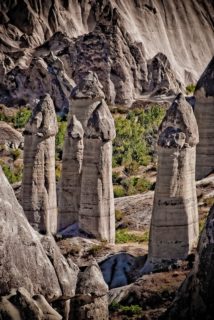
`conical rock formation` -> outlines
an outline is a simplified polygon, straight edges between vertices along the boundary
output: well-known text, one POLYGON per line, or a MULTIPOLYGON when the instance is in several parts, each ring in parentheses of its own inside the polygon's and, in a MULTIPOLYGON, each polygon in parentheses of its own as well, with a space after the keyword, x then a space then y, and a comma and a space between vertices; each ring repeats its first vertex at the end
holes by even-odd
POLYGON ((27 124, 24 133, 24 169, 22 187, 22 203, 24 211, 30 223, 37 231, 54 234, 57 230, 57 211, 56 192, 55 169, 55 136, 58 130, 57 121, 53 102, 50 96, 46 94, 37 105, 30 120, 27 124))
POLYGON ((110 112, 104 100, 104 93, 96 75, 90 72, 80 82, 78 86, 73 89, 71 96, 71 105, 68 123, 68 133, 65 141, 62 171, 61 187, 59 203, 59 223, 60 227, 64 227, 75 222, 79 222, 79 228, 85 232, 100 239, 114 242, 115 226, 113 193, 112 180, 112 141, 115 136, 115 131, 114 122, 110 112))
POLYGON ((200 141, 197 147, 196 168, 196 178, 201 179, 205 177, 210 173, 214 171, 214 108, 214 57, 213 57, 198 82, 196 87, 195 94, 196 101, 195 106, 195 114, 198 125, 200 141))
POLYGON ((172 260, 183 259, 187 257, 197 240, 198 234, 198 215, 196 191, 195 180, 195 148, 198 141, 198 130, 197 125, 192 108, 186 101, 183 95, 179 94, 167 112, 160 127, 158 145, 158 170, 150 232, 149 255, 148 261, 156 263, 166 260, 172 260))

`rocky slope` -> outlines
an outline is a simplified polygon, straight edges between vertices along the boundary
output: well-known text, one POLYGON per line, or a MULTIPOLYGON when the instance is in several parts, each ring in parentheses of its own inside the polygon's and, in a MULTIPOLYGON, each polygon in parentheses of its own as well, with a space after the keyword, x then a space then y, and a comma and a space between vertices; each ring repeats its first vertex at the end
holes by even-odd
POLYGON ((27 96, 21 98, 20 93, 27 91, 40 93, 47 87, 54 97, 55 103, 58 108, 67 107, 67 96, 72 86, 73 80, 77 81, 81 74, 91 69, 97 73, 104 88, 107 99, 113 103, 123 103, 128 104, 139 95, 145 92, 175 94, 182 88, 180 82, 185 83, 195 82, 199 75, 214 53, 213 32, 214 34, 213 19, 214 6, 212 0, 206 0, 199 2, 195 0, 183 1, 134 0, 124 2, 120 0, 80 1, 68 1, 38 2, 31 0, 23 1, 7 1, 0 4, 1 23, 0 28, 1 41, 0 46, 1 57, 0 72, 2 76, 1 85, 1 101, 10 102, 32 102, 31 94, 26 92, 27 96), (52 50, 57 58, 57 63, 63 66, 59 72, 52 57, 48 57, 52 50), (58 33, 51 42, 46 42, 54 33, 60 31, 66 37, 62 40, 58 33), (32 73, 37 67, 40 71, 40 75, 32 73), (34 53, 35 48, 42 45, 38 50, 34 53), (33 55, 38 58, 32 60, 33 55))

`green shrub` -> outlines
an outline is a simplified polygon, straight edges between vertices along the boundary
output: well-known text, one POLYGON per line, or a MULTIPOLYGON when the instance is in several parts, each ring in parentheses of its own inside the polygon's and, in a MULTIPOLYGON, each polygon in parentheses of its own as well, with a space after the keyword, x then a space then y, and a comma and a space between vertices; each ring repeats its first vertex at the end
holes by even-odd
POLYGON ((122 188, 124 187, 119 185, 115 185, 113 186, 114 196, 115 198, 120 197, 122 197, 126 195, 126 192, 124 188, 122 188))
POLYGON ((194 84, 190 84, 186 86, 186 94, 193 94, 195 90, 196 86, 194 84))
POLYGON ((29 108, 25 107, 21 107, 16 114, 14 119, 13 122, 15 128, 24 128, 26 124, 30 118, 32 114, 32 112, 29 108))
POLYGON ((116 209, 115 212, 115 218, 117 222, 122 220, 124 213, 120 210, 116 209))
POLYGON ((149 142, 147 137, 156 134, 158 128, 165 114, 165 110, 161 106, 155 105, 150 108, 146 110, 137 110, 130 111, 126 117, 120 116, 115 118, 116 133, 116 137, 113 143, 113 167, 124 165, 126 169, 129 174, 136 173, 136 170, 138 170, 139 165, 148 165, 152 161, 151 152, 152 150, 149 142))
POLYGON ((12 156, 14 161, 18 159, 19 158, 21 154, 21 150, 19 149, 11 149, 10 153, 11 153, 12 156))
POLYGON ((56 136, 56 160, 62 160, 62 156, 64 141, 67 128, 67 121, 61 120, 61 119, 58 115, 57 119, 58 123, 58 132, 56 136))
POLYGON ((136 243, 140 243, 147 242, 148 240, 149 234, 146 230, 144 233, 140 234, 134 233, 125 229, 120 229, 116 230, 116 238, 115 240, 117 244, 122 243, 127 243, 131 242, 136 243))
POLYGON ((18 166, 14 168, 12 168, 7 164, 0 160, 0 164, 2 167, 2 169, 9 182, 12 184, 16 182, 18 182, 22 180, 23 166, 18 166))

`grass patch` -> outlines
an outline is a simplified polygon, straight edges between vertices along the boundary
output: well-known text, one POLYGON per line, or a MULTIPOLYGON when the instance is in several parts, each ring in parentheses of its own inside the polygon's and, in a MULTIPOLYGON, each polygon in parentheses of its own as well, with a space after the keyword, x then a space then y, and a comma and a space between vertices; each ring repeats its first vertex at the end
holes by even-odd
POLYGON ((114 185, 113 188, 114 192, 114 196, 115 198, 120 197, 133 195, 145 192, 153 189, 153 184, 148 180, 144 177, 137 177, 133 176, 131 177, 119 180, 119 184, 114 185))
POLYGON ((109 307, 109 311, 112 312, 117 312, 121 314, 123 314, 129 316, 142 315, 142 309, 139 305, 135 305, 125 306, 115 302, 112 302, 109 307))
POLYGON ((125 229, 120 229, 116 230, 116 237, 115 241, 117 244, 126 243, 139 243, 148 242, 149 236, 149 232, 147 231, 141 234, 134 233, 125 229))

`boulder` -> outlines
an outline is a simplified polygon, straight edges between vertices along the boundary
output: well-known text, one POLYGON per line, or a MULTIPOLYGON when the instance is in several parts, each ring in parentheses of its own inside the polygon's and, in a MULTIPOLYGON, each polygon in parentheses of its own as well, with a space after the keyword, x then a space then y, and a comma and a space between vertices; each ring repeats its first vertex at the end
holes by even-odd
POLYGON ((24 139, 21 133, 15 129, 10 126, 10 125, 3 121, 0 121, 0 145, 2 145, 6 147, 7 148, 11 148, 16 149, 20 147, 23 147, 24 139))
POLYGON ((109 319, 108 310, 108 287, 105 282, 103 278, 102 274, 96 262, 92 262, 92 264, 79 274, 76 293, 75 297, 71 299, 71 308, 70 315, 69 319, 88 320, 86 319, 95 320, 105 320, 109 319))

